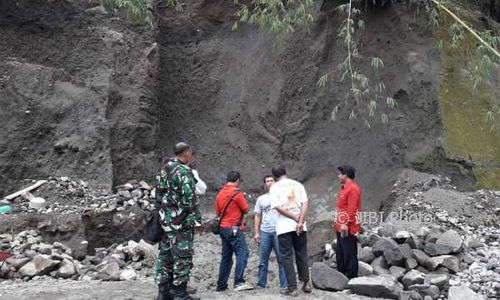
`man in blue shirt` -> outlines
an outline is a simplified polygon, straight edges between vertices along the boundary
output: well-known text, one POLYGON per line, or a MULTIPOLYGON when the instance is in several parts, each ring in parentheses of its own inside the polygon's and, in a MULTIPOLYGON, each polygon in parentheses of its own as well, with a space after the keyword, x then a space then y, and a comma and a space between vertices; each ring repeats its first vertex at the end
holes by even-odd
POLYGON ((276 225, 278 217, 278 212, 274 209, 271 208, 271 199, 269 193, 269 189, 275 182, 274 176, 269 175, 264 177, 264 185, 267 192, 258 198, 255 207, 255 218, 254 229, 255 233, 254 240, 260 244, 260 255, 259 274, 258 287, 265 289, 267 282, 268 263, 271 251, 274 250, 279 266, 279 272, 280 288, 284 291, 287 287, 287 282, 284 268, 281 256, 280 255, 278 239, 276 232, 276 225))

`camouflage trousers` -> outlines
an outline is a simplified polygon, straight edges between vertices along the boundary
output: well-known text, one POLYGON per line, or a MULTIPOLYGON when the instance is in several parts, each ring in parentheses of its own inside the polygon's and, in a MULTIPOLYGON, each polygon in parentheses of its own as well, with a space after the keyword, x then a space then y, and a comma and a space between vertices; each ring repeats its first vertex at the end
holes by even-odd
POLYGON ((171 283, 175 286, 178 286, 184 283, 188 283, 191 269, 192 267, 194 230, 190 229, 168 233, 164 232, 160 244, 159 256, 156 265, 156 271, 155 280, 157 284, 171 283))

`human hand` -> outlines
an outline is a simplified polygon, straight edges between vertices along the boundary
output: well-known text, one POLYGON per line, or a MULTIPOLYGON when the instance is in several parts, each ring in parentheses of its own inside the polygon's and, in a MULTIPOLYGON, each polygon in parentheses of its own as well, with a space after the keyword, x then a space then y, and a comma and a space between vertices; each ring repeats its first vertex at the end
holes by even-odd
POLYGON ((254 236, 254 241, 258 244, 260 244, 261 241, 260 236, 257 232, 254 236))
POLYGON ((300 235, 303 231, 304 227, 304 223, 302 222, 298 222, 297 227, 296 225, 296 229, 297 235, 300 235))
POLYGON ((342 238, 346 237, 348 234, 348 226, 346 224, 342 224, 340 228, 340 233, 342 238))

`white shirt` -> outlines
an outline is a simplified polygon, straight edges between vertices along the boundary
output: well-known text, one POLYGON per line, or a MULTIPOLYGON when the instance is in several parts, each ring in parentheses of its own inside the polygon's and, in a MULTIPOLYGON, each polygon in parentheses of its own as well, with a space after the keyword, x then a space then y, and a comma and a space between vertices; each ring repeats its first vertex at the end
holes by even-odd
MULTIPOLYGON (((299 215, 303 204, 308 202, 307 195, 304 186, 300 183, 292 179, 284 178, 272 185, 269 193, 271 196, 271 208, 281 207, 291 213, 297 215, 299 215)), ((279 213, 276 229, 277 235, 286 233, 296 231, 297 222, 279 213)), ((304 222, 304 231, 307 231, 306 222, 304 222)))
POLYGON ((271 196, 267 193, 258 197, 255 207, 254 212, 262 215, 260 230, 269 233, 276 233, 276 224, 278 219, 279 213, 275 209, 271 208, 271 196))

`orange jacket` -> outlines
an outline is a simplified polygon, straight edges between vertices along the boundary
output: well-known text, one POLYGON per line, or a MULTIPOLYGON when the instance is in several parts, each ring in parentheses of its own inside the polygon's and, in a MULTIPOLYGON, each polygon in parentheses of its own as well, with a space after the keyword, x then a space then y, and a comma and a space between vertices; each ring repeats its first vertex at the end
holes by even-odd
MULTIPOLYGON (((242 218, 244 213, 249 209, 247 201, 243 192, 239 191, 234 185, 226 184, 218 193, 216 197, 216 201, 215 206, 216 214, 220 216, 224 208, 232 197, 237 193, 232 202, 228 206, 224 215, 221 220, 220 226, 226 228, 233 226, 238 224, 242 218)), ((242 229, 245 224, 240 224, 242 229)))
POLYGON ((340 232, 340 228, 342 224, 348 224, 349 234, 355 234, 359 232, 360 228, 360 224, 357 219, 357 215, 361 208, 361 190, 357 183, 348 178, 338 193, 336 208, 336 218, 334 227, 337 232, 340 232))

